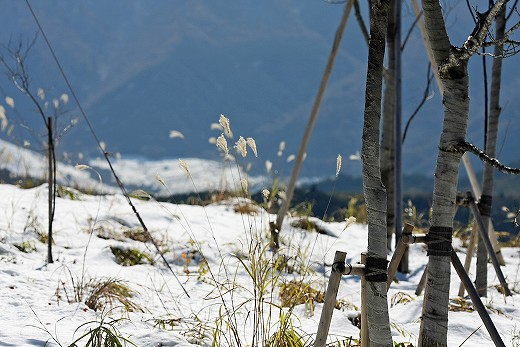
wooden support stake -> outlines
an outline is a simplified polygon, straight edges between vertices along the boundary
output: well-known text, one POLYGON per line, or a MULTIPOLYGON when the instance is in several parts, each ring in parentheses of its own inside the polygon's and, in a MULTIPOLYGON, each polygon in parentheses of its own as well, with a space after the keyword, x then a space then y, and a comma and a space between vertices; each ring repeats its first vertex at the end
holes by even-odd
POLYGON ((392 256, 391 260, 388 267, 388 271, 387 292, 393 280, 402 258, 405 252, 411 235, 414 227, 413 225, 406 223, 403 229, 401 236, 392 256))
POLYGON ((421 295, 424 289, 427 277, 427 265, 426 265, 421 278, 414 294, 418 296, 421 295))
MULTIPOLYGON (((361 329, 360 333, 361 347, 370 347, 368 324, 367 303, 366 293, 367 283, 364 275, 361 278, 361 329)), ((367 252, 363 252, 361 255, 361 264, 366 265, 367 252)))
POLYGON ((451 261, 459 277, 463 283, 474 305, 492 340, 495 345, 500 347, 505 345, 501 338, 488 313, 479 296, 468 275, 465 271, 456 253, 453 249, 451 255, 451 261))
POLYGON ((512 295, 509 289, 506 281, 501 269, 497 256, 494 251, 487 231, 487 227, 485 226, 477 205, 473 196, 471 192, 467 192, 466 196, 470 207, 475 217, 478 224, 479 237, 482 238, 490 258, 505 295, 510 296, 512 295))
MULTIPOLYGON (((474 253, 477 241, 478 230, 477 229, 477 223, 475 219, 473 222, 472 228, 472 232, 470 242, 467 249, 464 267, 465 272, 468 273, 474 253)), ((464 297, 465 288, 463 282, 460 283, 458 295, 460 297, 464 297)))
POLYGON ((340 264, 345 262, 347 253, 339 251, 336 251, 333 265, 327 288, 326 294, 316 337, 314 347, 325 347, 334 308, 342 274, 334 270, 334 264, 340 264))

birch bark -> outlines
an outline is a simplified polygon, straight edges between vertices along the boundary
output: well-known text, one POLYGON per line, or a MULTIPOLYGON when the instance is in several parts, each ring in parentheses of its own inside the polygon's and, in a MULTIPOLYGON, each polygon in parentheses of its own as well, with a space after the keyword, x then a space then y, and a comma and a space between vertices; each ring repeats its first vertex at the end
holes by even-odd
MULTIPOLYGON (((503 45, 495 45, 494 53, 495 59, 493 59, 491 88, 490 99, 490 108, 487 131, 486 152, 490 157, 496 157, 496 147, 499 118, 501 112, 500 103, 500 93, 502 66, 503 45)), ((494 180, 494 167, 486 163, 484 167, 482 196, 480 197, 479 208, 483 219, 484 225, 489 226, 491 219, 492 200, 494 180)), ((487 271, 488 255, 484 245, 479 239, 479 248, 477 260, 477 267, 476 288, 480 296, 487 296, 487 271)), ((500 40, 504 37, 506 21, 506 9, 504 6, 496 17, 496 40, 500 40)), ((490 233, 490 237, 496 238, 496 235, 490 233)))
POLYGON ((439 67, 439 71, 444 91, 443 96, 444 119, 435 172, 432 214, 430 225, 428 248, 429 260, 419 340, 419 346, 447 346, 448 310, 449 297, 451 241, 455 208, 459 163, 463 153, 450 151, 447 149, 465 140, 469 113, 469 84, 467 66, 469 58, 477 52, 487 35, 492 20, 507 0, 499 0, 493 7, 461 48, 452 47, 447 33, 442 11, 439 1, 431 0, 422 0, 426 30, 436 63, 439 67))
POLYGON ((368 249, 366 269, 367 291, 366 293, 370 346, 392 346, 392 340, 389 321, 386 287, 387 267, 386 256, 387 252, 386 225, 386 190, 381 181, 380 162, 380 132, 383 66, 388 16, 389 0, 372 1, 371 8, 370 35, 366 89, 363 133, 362 144, 362 163, 364 195, 367 207, 368 225, 368 249))

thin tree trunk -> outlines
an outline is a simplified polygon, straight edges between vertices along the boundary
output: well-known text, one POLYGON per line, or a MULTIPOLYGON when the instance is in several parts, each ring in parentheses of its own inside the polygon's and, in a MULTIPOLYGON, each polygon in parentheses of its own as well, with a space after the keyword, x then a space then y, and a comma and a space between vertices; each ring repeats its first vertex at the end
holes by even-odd
MULTIPOLYGON (((428 250, 429 260, 423 307, 423 312, 420 330, 419 346, 447 346, 448 310, 449 301, 451 240, 453 229, 453 220, 455 211, 459 162, 461 158, 461 153, 449 153, 441 149, 465 140, 469 111, 469 92, 467 66, 467 59, 441 75, 444 92, 443 98, 444 114, 444 122, 440 141, 435 174, 432 213, 430 224, 428 250)), ((451 44, 446 29, 440 2, 432 0, 423 0, 423 7, 426 29, 435 59, 439 67, 451 54, 451 44)))
POLYGON ((366 296, 370 346, 392 346, 392 340, 389 322, 388 307, 386 291, 387 270, 386 207, 386 191, 381 179, 379 152, 383 68, 389 1, 382 0, 372 3, 370 25, 370 37, 365 100, 364 122, 362 144, 362 163, 364 195, 367 208, 368 226, 368 248, 366 269, 367 291, 366 296))
POLYGON ((387 72, 384 79, 385 83, 383 107, 383 127, 381 139, 381 156, 380 161, 382 182, 386 189, 387 195, 387 246, 388 250, 392 250, 392 237, 395 227, 395 209, 394 196, 395 178, 395 139, 395 81, 396 53, 394 49, 395 33, 395 17, 392 15, 395 11, 395 1, 392 1, 389 9, 387 37, 387 55, 388 59, 387 72))
POLYGON ((53 139, 52 118, 48 116, 47 121, 48 143, 48 246, 47 263, 53 263, 52 249, 53 229, 54 192, 54 180, 53 149, 53 139))
MULTIPOLYGON (((495 157, 499 118, 501 110, 500 105, 500 94, 502 67, 502 63, 503 45, 495 45, 494 55, 498 57, 493 60, 490 104, 490 108, 487 131, 486 146, 486 153, 491 157, 495 157)), ((485 165, 484 170, 482 192, 479 204, 479 209, 485 226, 490 224, 491 217, 494 176, 494 168, 490 165, 485 165)), ((479 237, 478 253, 477 256, 477 266, 476 287, 480 296, 487 296, 487 271, 488 255, 485 247, 479 237)), ((496 40, 500 40, 504 37, 506 20, 506 9, 504 6, 496 17, 496 40)), ((494 234, 489 237, 496 237, 494 234)))

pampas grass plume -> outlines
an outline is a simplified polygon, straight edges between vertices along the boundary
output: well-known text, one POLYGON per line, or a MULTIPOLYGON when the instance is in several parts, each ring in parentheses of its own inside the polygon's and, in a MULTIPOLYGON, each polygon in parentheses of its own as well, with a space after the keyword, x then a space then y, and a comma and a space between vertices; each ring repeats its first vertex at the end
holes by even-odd
POLYGON ((241 185, 243 192, 247 194, 248 190, 248 183, 247 179, 243 178, 242 178, 240 182, 241 182, 241 185))
POLYGON ((63 93, 60 97, 60 101, 61 100, 63 104, 67 104, 69 100, 69 96, 68 95, 64 93, 64 95, 63 93))
POLYGON ((277 156, 280 157, 282 156, 283 152, 285 149, 285 145, 286 145, 285 141, 281 141, 279 145, 279 147, 278 151, 277 156))
POLYGON ((175 139, 173 138, 179 138, 183 139, 185 138, 183 134, 179 131, 175 130, 171 130, 169 134, 169 138, 175 139))
POLYGON ((161 176, 157 173, 155 176, 155 179, 159 182, 164 186, 166 186, 165 182, 161 176))
POLYGON ((255 140, 251 137, 248 137, 247 139, 247 143, 253 152, 254 152, 256 158, 257 157, 258 157, 257 149, 255 140))
POLYGON ((5 99, 6 104, 12 108, 16 107, 15 106, 14 99, 8 96, 6 96, 5 99))
POLYGON ((230 128, 230 123, 228 118, 221 114, 219 120, 219 124, 221 125, 224 130, 225 135, 229 138, 233 138, 233 134, 230 128))
POLYGON ((266 172, 269 173, 271 172, 272 166, 272 162, 268 160, 266 160, 265 163, 266 172))
POLYGON ((238 141, 235 144, 234 148, 236 148, 239 153, 245 158, 247 154, 247 143, 245 139, 241 136, 240 136, 238 141))
POLYGON ((210 129, 213 130, 223 131, 224 130, 222 126, 218 123, 211 123, 210 129))
POLYGON ((336 164, 336 176, 337 178, 339 174, 341 169, 342 161, 342 156, 339 154, 338 153, 336 164))
POLYGON ((179 159, 179 167, 185 171, 189 177, 192 177, 188 164, 183 160, 181 159, 179 159))
POLYGON ((226 156, 229 155, 229 151, 226 139, 225 140, 224 134, 222 134, 217 138, 216 142, 216 146, 223 151, 226 155, 226 156))
POLYGON ((343 230, 347 229, 349 227, 355 223, 356 223, 356 218, 352 216, 350 217, 349 217, 345 219, 346 223, 344 228, 343 230))
POLYGON ((43 101, 45 98, 45 92, 43 88, 38 88, 37 91, 37 96, 43 101))

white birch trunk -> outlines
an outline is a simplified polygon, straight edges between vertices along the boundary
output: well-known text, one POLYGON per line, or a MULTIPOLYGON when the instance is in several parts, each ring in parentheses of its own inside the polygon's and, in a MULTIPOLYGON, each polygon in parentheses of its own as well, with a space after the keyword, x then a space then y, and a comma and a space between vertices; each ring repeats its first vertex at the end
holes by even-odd
POLYGON ((387 53, 388 61, 387 72, 384 79, 385 83, 383 107, 383 129, 381 139, 381 156, 380 160, 382 181, 386 189, 387 195, 387 246, 390 251, 392 247, 392 237, 395 227, 395 209, 394 196, 395 178, 395 141, 394 137, 395 133, 395 80, 394 75, 396 64, 394 45, 395 33, 395 22, 393 14, 395 5, 395 1, 390 5, 387 35, 387 53))
POLYGON ((387 250, 386 203, 386 190, 381 181, 379 144, 380 131, 383 67, 389 0, 372 1, 370 27, 370 36, 365 102, 364 121, 362 144, 362 164, 364 195, 367 207, 368 225, 367 279, 367 289, 366 293, 370 346, 393 346, 389 321, 386 287, 387 264, 386 259, 387 250))
MULTIPOLYGON (((432 214, 430 225, 429 261, 419 341, 419 346, 447 346, 448 308, 449 301, 451 236, 453 228, 453 222, 457 189, 458 171, 461 154, 439 150, 435 172, 432 214)), ((443 98, 444 112, 444 122, 439 147, 441 149, 465 140, 469 111, 469 93, 468 84, 467 61, 463 61, 460 65, 450 69, 441 75, 444 92, 443 98)), ((426 28, 436 62, 440 66, 451 54, 451 46, 439 1, 423 0, 423 7, 426 28)))
MULTIPOLYGON (((502 66, 502 58, 494 58, 492 66, 492 76, 490 102, 490 109, 487 132, 486 153, 491 157, 496 157, 496 147, 499 118, 501 110, 500 105, 500 93, 502 66)), ((483 219, 484 225, 490 226, 494 178, 494 170, 493 166, 486 164, 484 168, 482 195, 480 199, 479 209, 483 219)), ((487 271, 488 255, 483 242, 479 239, 479 245, 477 261, 477 268, 476 287, 480 296, 487 296, 487 271)), ((506 10, 504 6, 496 18, 496 40, 500 40, 504 37, 506 20, 506 10)), ((503 45, 495 45, 494 56, 501 57, 503 53, 503 45)), ((495 234, 489 236, 495 238, 495 234)))

